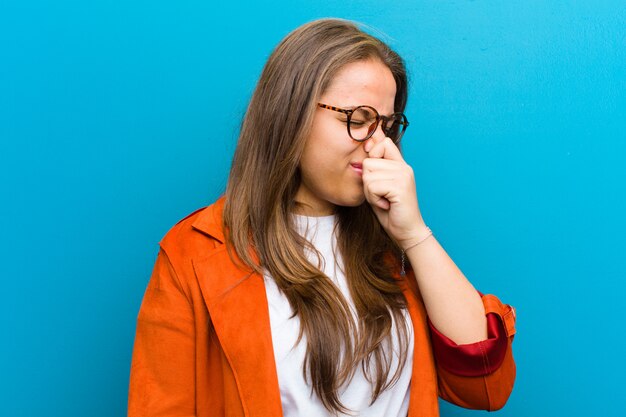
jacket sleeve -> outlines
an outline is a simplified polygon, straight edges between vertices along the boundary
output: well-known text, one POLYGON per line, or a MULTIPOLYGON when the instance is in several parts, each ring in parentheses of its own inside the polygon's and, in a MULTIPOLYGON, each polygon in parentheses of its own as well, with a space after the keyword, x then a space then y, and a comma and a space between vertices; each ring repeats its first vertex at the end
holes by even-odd
POLYGON ((458 345, 441 333, 430 323, 431 338, 437 367, 439 390, 439 395, 445 400, 465 408, 489 410, 498 410, 504 406, 512 390, 516 374, 516 370, 511 347, 515 332, 515 311, 513 307, 503 304, 494 295, 482 295, 488 326, 488 339, 470 344, 458 345))
POLYGON ((137 326, 131 367, 128 406, 128 417, 185 416, 195 416, 195 326, 192 306, 164 250, 160 249, 152 275, 144 296, 137 320, 137 326))

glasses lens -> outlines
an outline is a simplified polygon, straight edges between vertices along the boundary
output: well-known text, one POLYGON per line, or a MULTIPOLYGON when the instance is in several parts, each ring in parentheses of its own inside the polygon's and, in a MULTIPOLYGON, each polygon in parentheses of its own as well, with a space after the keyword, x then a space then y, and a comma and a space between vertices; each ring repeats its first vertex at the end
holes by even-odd
POLYGON ((362 106, 355 108, 350 117, 349 126, 349 132, 351 137, 356 140, 364 140, 370 136, 376 128, 377 124, 378 114, 374 108, 367 106, 362 106))
POLYGON ((401 113, 394 113, 390 118, 385 121, 384 130, 385 134, 395 143, 399 142, 406 128, 406 117, 401 113))

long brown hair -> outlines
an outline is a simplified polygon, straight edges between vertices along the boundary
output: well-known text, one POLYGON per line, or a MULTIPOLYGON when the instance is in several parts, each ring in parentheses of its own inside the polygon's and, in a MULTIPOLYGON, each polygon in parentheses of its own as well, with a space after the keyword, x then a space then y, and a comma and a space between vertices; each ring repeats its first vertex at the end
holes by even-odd
POLYGON ((383 42, 361 30, 352 22, 335 19, 322 19, 301 26, 283 39, 270 56, 263 70, 244 118, 227 186, 224 213, 224 226, 231 255, 259 273, 265 268, 285 295, 301 324, 299 340, 305 335, 307 346, 303 372, 328 411, 348 411, 339 399, 339 388, 351 378, 357 365, 361 366, 366 377, 373 385, 372 404, 382 392, 395 384, 405 363, 408 349, 407 324, 404 317, 405 301, 391 273, 399 250, 381 226, 367 203, 354 207, 336 207, 338 249, 343 257, 346 277, 358 317, 356 324, 345 298, 328 277, 306 259, 304 248, 315 249, 295 231, 292 214, 296 208, 295 196, 300 184, 299 160, 310 131, 317 100, 324 92, 337 72, 346 64, 361 60, 377 59, 390 69, 396 82, 395 112, 403 112, 407 99, 407 77, 403 60, 383 42), (392 373, 391 328, 395 320, 400 348, 398 368, 392 373), (251 250, 259 257, 257 264, 251 250))

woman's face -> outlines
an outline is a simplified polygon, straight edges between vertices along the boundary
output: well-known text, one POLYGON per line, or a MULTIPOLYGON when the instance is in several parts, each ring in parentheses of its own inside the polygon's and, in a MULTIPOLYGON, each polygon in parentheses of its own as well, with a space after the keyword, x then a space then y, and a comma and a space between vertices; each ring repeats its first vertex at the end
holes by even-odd
MULTIPOLYGON (((307 139, 299 167, 301 172, 301 183, 296 195, 300 214, 315 216, 327 215, 333 213, 335 206, 358 206, 365 200, 361 175, 362 161, 368 156, 363 147, 365 142, 358 142, 351 139, 347 130, 347 115, 342 113, 318 107, 315 113, 311 133, 307 139)), ((390 69, 378 60, 371 59, 348 64, 342 68, 332 80, 329 87, 319 100, 320 103, 345 109, 349 109, 362 105, 372 106, 382 115, 391 115, 394 111, 394 103, 396 92, 396 84, 390 69)), ((380 125, 370 140, 378 141, 385 137, 380 125)))

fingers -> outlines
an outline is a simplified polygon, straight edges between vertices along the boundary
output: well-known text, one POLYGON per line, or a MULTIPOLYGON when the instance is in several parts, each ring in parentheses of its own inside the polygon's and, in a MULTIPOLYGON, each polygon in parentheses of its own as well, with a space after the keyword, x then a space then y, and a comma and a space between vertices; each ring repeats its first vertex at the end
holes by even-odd
POLYGON ((375 178, 364 179, 364 190, 365 196, 369 203, 385 209, 389 209, 390 205, 400 200, 400 192, 397 188, 398 180, 393 176, 380 175, 378 173, 375 178))
POLYGON ((413 169, 404 160, 397 146, 388 138, 382 138, 378 136, 370 139, 364 143, 363 149, 369 156, 362 161, 362 179, 365 198, 372 208, 382 226, 392 238, 398 241, 404 239, 407 234, 407 230, 411 231, 415 224, 423 223, 419 209, 415 187, 415 181, 413 169))
POLYGON ((371 172, 375 172, 396 171, 402 169, 404 163, 399 163, 396 161, 374 158, 366 158, 362 164, 364 173, 371 172))
POLYGON ((396 182, 396 186, 410 186, 414 185, 414 176, 413 169, 403 161, 402 162, 379 159, 368 158, 363 161, 363 180, 365 184, 376 180, 391 180, 396 182))
POLYGON ((363 172, 368 172, 388 170, 400 170, 406 164, 399 150, 389 138, 379 139, 372 138, 365 143, 364 151, 368 152, 368 157, 363 160, 363 172))
POLYGON ((391 205, 391 204, 388 200, 383 197, 375 196, 375 195, 370 198, 372 199, 367 199, 368 202, 373 206, 381 209, 386 211, 390 209, 391 205))
MULTIPOLYGON (((367 182, 365 190, 366 194, 367 194, 388 200, 392 196, 390 193, 390 186, 392 186, 394 182, 393 179, 381 179, 367 182)), ((377 200, 377 198, 372 198, 373 201, 377 200)))
POLYGON ((364 149, 368 154, 368 158, 376 158, 399 161, 403 161, 400 151, 390 138, 378 139, 373 137, 367 141, 364 145, 364 149))
POLYGON ((368 153, 368 157, 363 160, 363 180, 365 196, 367 200, 372 206, 386 211, 390 209, 392 204, 400 202, 402 195, 410 195, 407 191, 413 183, 413 173, 411 168, 404 160, 397 146, 388 138, 377 138, 373 137, 364 144, 364 150, 368 153))
POLYGON ((402 162, 380 159, 368 158, 363 161, 363 171, 362 178, 364 187, 365 197, 369 203, 384 210, 388 210, 392 204, 399 203, 404 199, 411 199, 414 194, 414 180, 412 168, 403 161, 402 162))

